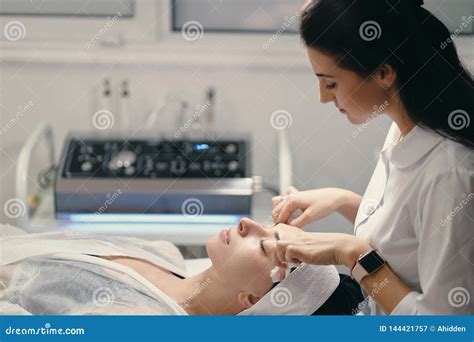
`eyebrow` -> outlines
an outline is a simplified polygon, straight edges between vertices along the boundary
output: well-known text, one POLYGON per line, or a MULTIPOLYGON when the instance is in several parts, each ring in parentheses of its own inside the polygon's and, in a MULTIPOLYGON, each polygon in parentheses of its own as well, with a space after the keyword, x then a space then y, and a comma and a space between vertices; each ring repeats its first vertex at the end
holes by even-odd
POLYGON ((319 73, 314 74, 319 77, 333 78, 336 76, 332 75, 319 73))

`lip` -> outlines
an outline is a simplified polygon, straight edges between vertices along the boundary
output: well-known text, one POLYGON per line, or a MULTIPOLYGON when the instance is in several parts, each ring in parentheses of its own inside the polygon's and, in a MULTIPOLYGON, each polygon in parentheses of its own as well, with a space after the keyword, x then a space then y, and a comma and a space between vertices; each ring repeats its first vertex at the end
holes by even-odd
POLYGON ((230 242, 230 229, 224 229, 220 231, 219 235, 222 240, 227 244, 231 243, 230 242))

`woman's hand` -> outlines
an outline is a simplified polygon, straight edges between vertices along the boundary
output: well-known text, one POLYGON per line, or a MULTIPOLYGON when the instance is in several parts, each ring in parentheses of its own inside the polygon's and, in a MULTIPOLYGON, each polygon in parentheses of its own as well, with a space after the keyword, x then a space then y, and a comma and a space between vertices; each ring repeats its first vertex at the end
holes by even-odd
POLYGON ((364 241, 352 235, 337 233, 323 233, 303 232, 293 238, 266 243, 265 249, 276 256, 276 260, 280 263, 296 263, 303 262, 308 264, 321 265, 344 265, 352 269, 360 255, 371 250, 370 245, 364 241))
POLYGON ((335 188, 327 188, 304 191, 299 191, 293 187, 290 187, 283 196, 277 196, 272 198, 272 215, 274 223, 286 223, 293 226, 301 227, 312 222, 323 218, 336 211, 340 211, 345 205, 350 203, 352 208, 349 218, 342 212, 340 213, 353 222, 352 218, 354 218, 360 203, 360 199, 353 204, 349 202, 354 200, 350 195, 359 196, 346 190, 335 188), (301 215, 293 219, 290 219, 298 209, 302 211, 301 215))

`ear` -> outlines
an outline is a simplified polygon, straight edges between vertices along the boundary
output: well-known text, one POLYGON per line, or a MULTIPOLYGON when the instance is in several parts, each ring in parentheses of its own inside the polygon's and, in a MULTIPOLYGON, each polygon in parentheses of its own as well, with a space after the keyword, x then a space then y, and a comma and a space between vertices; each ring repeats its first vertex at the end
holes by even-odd
POLYGON ((244 292, 240 292, 238 295, 238 302, 246 309, 250 308, 251 307, 259 301, 261 297, 257 296, 253 294, 244 292))
POLYGON ((395 82, 397 77, 397 73, 396 71, 391 65, 387 64, 382 64, 373 76, 374 79, 381 85, 388 86, 386 87, 391 87, 395 82))

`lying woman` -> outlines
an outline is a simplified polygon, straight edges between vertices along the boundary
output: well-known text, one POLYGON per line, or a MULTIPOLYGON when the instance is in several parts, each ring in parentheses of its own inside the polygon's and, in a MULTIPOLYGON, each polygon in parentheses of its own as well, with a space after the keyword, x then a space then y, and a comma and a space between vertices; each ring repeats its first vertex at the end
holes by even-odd
MULTIPOLYGON (((1 226, 0 295, 0 312, 4 314, 59 315, 139 315, 235 315, 251 307, 274 286, 270 274, 277 262, 265 251, 263 240, 287 239, 299 233, 300 229, 281 224, 266 228, 254 221, 244 218, 236 228, 222 230, 220 234, 212 237, 206 243, 207 253, 213 265, 207 270, 187 278, 183 258, 174 244, 164 241, 156 241, 127 237, 87 234, 76 232, 53 232, 37 234, 27 234, 16 228, 6 225, 1 226)), ((363 300, 360 289, 351 279, 343 276, 338 288, 315 314, 353 314, 358 303, 363 300)))

